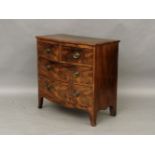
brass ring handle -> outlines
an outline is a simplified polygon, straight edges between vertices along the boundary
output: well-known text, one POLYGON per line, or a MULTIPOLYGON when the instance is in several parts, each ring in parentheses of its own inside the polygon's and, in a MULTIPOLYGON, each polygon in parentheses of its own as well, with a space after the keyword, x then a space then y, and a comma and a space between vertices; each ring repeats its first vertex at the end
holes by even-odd
POLYGON ((51 49, 50 48, 46 48, 45 51, 48 55, 49 54, 51 53, 51 49))
POLYGON ((45 66, 48 71, 52 70, 52 66, 49 64, 45 65, 45 66))
POLYGON ((73 73, 73 77, 77 78, 78 76, 79 78, 80 73, 77 71, 73 73))
POLYGON ((79 97, 80 93, 79 91, 75 91, 72 95, 74 97, 79 97))
POLYGON ((78 52, 74 52, 73 54, 73 58, 76 59, 78 59, 80 57, 80 53, 78 52))

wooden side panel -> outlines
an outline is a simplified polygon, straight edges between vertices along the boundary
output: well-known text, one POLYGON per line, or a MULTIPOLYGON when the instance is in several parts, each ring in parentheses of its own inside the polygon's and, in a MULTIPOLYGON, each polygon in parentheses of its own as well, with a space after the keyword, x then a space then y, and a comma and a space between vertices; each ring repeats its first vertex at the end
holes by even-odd
POLYGON ((106 109, 106 108, 111 106, 116 108, 116 104, 117 88, 117 75, 118 57, 118 43, 113 43, 109 44, 101 45, 96 46, 96 50, 95 54, 96 58, 95 67, 95 100, 98 107, 98 110, 102 109, 106 109))

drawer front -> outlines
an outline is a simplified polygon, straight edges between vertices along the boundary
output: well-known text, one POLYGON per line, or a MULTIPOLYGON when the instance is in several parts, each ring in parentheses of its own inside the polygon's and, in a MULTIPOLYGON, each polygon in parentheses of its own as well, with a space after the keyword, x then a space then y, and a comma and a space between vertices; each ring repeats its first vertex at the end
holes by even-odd
POLYGON ((60 79, 64 81, 75 83, 82 84, 92 84, 93 82, 93 72, 91 67, 86 67, 80 66, 70 65, 60 64, 60 79))
POLYGON ((47 58, 51 60, 58 61, 59 57, 59 45, 55 43, 50 43, 42 42, 38 42, 38 55, 42 57, 47 58))
POLYGON ((60 80, 64 82, 71 82, 81 84, 92 84, 93 82, 93 75, 92 68, 90 67, 77 66, 68 64, 57 63, 43 58, 39 58, 39 74, 44 76, 49 77, 54 80, 60 80))
POLYGON ((76 63, 83 64, 92 65, 93 63, 93 50, 91 49, 78 48, 66 46, 62 46, 61 51, 61 57, 62 61, 76 63))
POLYGON ((41 58, 39 58, 39 73, 40 75, 44 75, 44 76, 52 78, 52 80, 59 80, 60 79, 59 74, 60 70, 59 72, 59 64, 55 62, 51 61, 47 59, 41 58))
POLYGON ((81 86, 77 85, 72 85, 66 84, 62 82, 56 81, 52 81, 45 77, 41 76, 39 78, 39 90, 42 96, 47 97, 53 101, 55 102, 62 103, 64 106, 72 108, 84 109, 85 110, 93 105, 93 91, 92 87, 81 86))
POLYGON ((77 108, 82 109, 86 109, 91 106, 92 106, 94 102, 93 101, 93 91, 92 87, 88 87, 76 85, 73 86, 73 87, 69 89, 69 96, 71 105, 76 107, 77 108))
POLYGON ((42 94, 46 96, 46 95, 55 101, 59 101, 62 102, 62 103, 67 101, 67 96, 68 88, 66 84, 61 82, 61 83, 57 81, 52 81, 44 77, 39 77, 39 90, 40 90, 42 94))

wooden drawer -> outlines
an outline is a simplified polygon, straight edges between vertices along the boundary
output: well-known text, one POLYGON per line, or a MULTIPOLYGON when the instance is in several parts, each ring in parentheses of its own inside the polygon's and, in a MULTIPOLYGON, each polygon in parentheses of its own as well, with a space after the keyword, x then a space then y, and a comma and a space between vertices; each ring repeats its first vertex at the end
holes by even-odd
POLYGON ((38 55, 42 57, 47 58, 51 60, 58 61, 59 59, 59 45, 55 43, 51 43, 39 41, 38 44, 38 55))
POLYGON ((97 111, 102 110, 109 109, 110 115, 114 116, 116 115, 117 84, 117 74, 119 40, 97 38, 93 38, 61 34, 52 34, 54 35, 37 36, 38 68, 39 83, 38 100, 38 108, 42 108, 43 104, 43 99, 45 98, 51 101, 62 105, 68 108, 75 108, 83 110, 88 112, 90 120, 92 126, 96 126, 97 111))
POLYGON ((40 57, 39 60, 39 75, 44 75, 44 76, 52 78, 54 80, 60 80, 59 73, 59 64, 56 62, 51 61, 47 59, 43 58, 40 57))
POLYGON ((56 101, 60 101, 64 103, 67 101, 67 91, 68 89, 67 84, 57 81, 52 81, 47 78, 46 78, 42 76, 40 76, 39 79, 39 88, 41 93, 45 96, 47 96, 56 101))
POLYGON ((60 67, 60 79, 64 81, 71 82, 69 83, 85 84, 92 84, 93 82, 93 72, 91 67, 78 66, 74 65, 60 64, 59 69, 60 67))
POLYGON ((83 64, 92 65, 93 63, 93 51, 92 49, 80 48, 66 46, 62 46, 61 51, 61 60, 67 62, 76 63, 83 64))
POLYGON ((85 109, 93 104, 93 92, 92 87, 81 86, 77 85, 70 85, 62 82, 56 81, 52 81, 45 77, 41 76, 39 78, 39 88, 42 95, 47 96, 52 100, 59 102, 62 102, 65 106, 74 108, 75 107, 81 109, 85 109))
POLYGON ((50 77, 51 78, 55 80, 60 80, 64 82, 71 82, 81 84, 92 84, 93 82, 93 74, 92 67, 79 66, 67 64, 53 62, 47 59, 41 58, 39 58, 39 74, 50 77))
POLYGON ((68 102, 72 105, 70 106, 75 106, 77 108, 82 109, 86 109, 91 106, 92 106, 94 102, 93 101, 93 91, 92 87, 86 86, 73 85, 69 90, 69 94, 70 102, 68 102))

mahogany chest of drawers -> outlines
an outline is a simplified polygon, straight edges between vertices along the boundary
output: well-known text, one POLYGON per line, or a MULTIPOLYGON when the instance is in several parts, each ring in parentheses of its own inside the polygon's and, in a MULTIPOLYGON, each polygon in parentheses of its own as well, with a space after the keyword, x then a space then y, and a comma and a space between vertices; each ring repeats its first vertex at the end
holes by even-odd
POLYGON ((100 39, 68 35, 60 34, 55 35, 37 36, 38 67, 38 83, 39 87, 38 92, 38 107, 42 109, 43 101, 43 97, 53 102, 64 106, 68 108, 74 108, 86 111, 89 115, 90 121, 92 126, 96 126, 97 111, 109 108, 110 115, 115 116, 116 114, 117 85, 117 75, 118 53, 118 47, 119 41, 117 40, 100 39))

